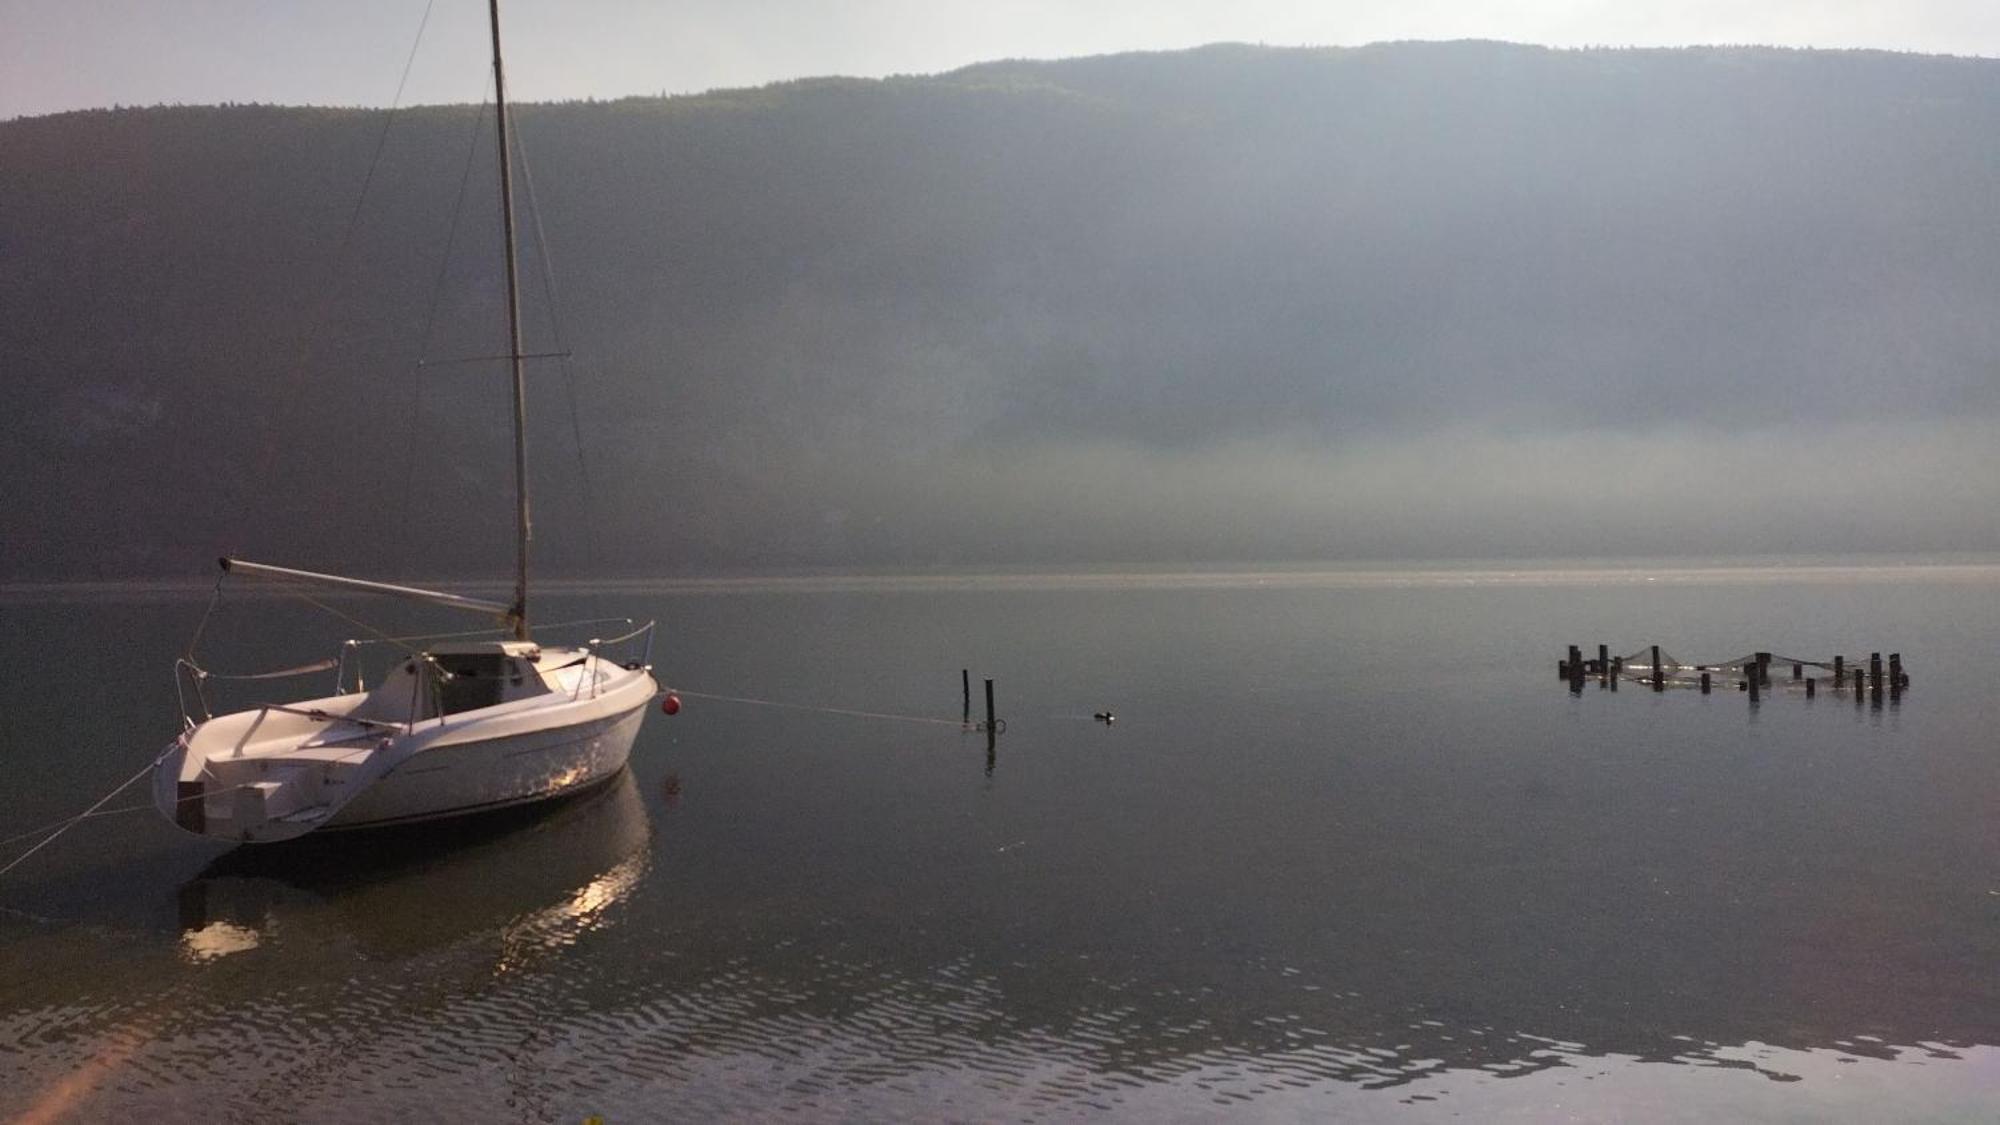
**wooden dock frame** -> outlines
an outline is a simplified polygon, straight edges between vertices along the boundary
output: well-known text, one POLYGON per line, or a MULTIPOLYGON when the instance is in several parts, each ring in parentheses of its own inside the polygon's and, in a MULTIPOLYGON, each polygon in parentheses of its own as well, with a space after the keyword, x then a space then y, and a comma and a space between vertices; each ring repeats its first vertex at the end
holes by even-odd
MULTIPOLYGON (((1663 693, 1669 686, 1698 689, 1701 695, 1713 694, 1715 672, 1741 668, 1735 688, 1759 705, 1774 688, 1770 666, 1779 660, 1790 665, 1791 674, 1782 690, 1816 701, 1822 676, 1807 673, 1815 668, 1831 673, 1825 679, 1835 693, 1851 690, 1858 706, 1865 696, 1876 710, 1883 706, 1885 695, 1890 706, 1898 706, 1911 681, 1898 652, 1871 651, 1865 666, 1858 661, 1850 665, 1844 653, 1837 653, 1828 660, 1808 660, 1759 650, 1738 661, 1692 665, 1668 660, 1659 645, 1649 645, 1635 656, 1645 661, 1644 670, 1634 673, 1637 682, 1663 693)), ((1600 688, 1615 692, 1626 675, 1626 657, 1611 655, 1609 644, 1597 644, 1597 659, 1585 660, 1581 645, 1567 645, 1567 658, 1558 661, 1558 674, 1572 695, 1580 695, 1587 677, 1597 677, 1600 688)))

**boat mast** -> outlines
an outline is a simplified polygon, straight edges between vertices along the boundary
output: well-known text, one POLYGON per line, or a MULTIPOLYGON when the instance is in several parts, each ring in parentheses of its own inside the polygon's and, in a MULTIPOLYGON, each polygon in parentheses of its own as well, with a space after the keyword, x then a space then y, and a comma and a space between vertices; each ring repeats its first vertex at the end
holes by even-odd
POLYGON ((499 155, 499 184, 504 228, 510 361, 512 373, 517 514, 517 562, 514 598, 509 614, 516 639, 527 640, 529 636, 527 617, 527 585, 531 533, 526 454, 526 403, 519 307, 516 240, 511 181, 511 150, 501 46, 498 0, 489 0, 499 155))

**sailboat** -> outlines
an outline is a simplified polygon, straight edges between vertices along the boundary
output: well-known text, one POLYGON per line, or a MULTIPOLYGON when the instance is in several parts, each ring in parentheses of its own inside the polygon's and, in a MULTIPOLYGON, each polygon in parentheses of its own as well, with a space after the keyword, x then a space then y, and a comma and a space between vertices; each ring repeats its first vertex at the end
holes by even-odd
POLYGON ((619 637, 568 646, 541 646, 530 635, 528 610, 530 533, 523 360, 509 130, 497 0, 489 0, 507 282, 508 350, 512 376, 517 543, 513 598, 507 602, 224 558, 224 572, 254 579, 403 598, 489 615, 500 624, 492 639, 454 640, 415 647, 371 690, 340 691, 326 696, 212 716, 203 701, 200 721, 183 711, 183 730, 153 764, 153 803, 172 823, 192 833, 233 842, 268 843, 319 831, 407 823, 559 798, 607 781, 622 770, 658 686, 651 674, 652 623, 619 637), (607 650, 643 644, 643 657, 611 660, 607 650))

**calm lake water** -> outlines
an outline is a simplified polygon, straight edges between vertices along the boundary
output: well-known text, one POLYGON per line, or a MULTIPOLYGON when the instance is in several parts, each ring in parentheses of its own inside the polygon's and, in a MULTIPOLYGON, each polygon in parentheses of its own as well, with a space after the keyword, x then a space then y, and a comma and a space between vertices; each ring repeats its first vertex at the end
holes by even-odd
MULTIPOLYGON (((148 810, 87 821, 0 881, 0 1117, 64 1120, 364 1120, 1053 1119, 1990 1120, 2000 1078, 2000 566, 1431 570, 646 584, 548 598, 544 621, 622 613, 660 618, 659 679, 686 693, 681 715, 649 717, 624 777, 547 813, 339 841, 339 848, 233 851, 183 835, 148 810), (1590 688, 1572 697, 1554 674, 1567 643, 1714 661, 1761 649, 1809 657, 1902 651, 1914 686, 1898 704, 1590 688), (961 667, 994 679, 1006 730, 995 746, 958 728, 961 667)), ((74 814, 148 761, 178 725, 169 667, 201 616, 205 594, 6 592, 0 742, 11 776, 0 836, 74 814)), ((203 651, 217 670, 258 670, 324 656, 348 631, 274 599, 229 598, 203 651)))

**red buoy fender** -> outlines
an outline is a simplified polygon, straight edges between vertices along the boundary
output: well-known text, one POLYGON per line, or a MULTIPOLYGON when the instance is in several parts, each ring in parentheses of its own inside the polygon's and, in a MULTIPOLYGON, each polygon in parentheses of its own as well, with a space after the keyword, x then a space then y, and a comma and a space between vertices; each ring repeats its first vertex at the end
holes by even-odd
POLYGON ((678 714, 681 708, 681 701, 677 694, 670 692, 663 697, 661 704, 661 710, 665 715, 672 716, 678 714))

